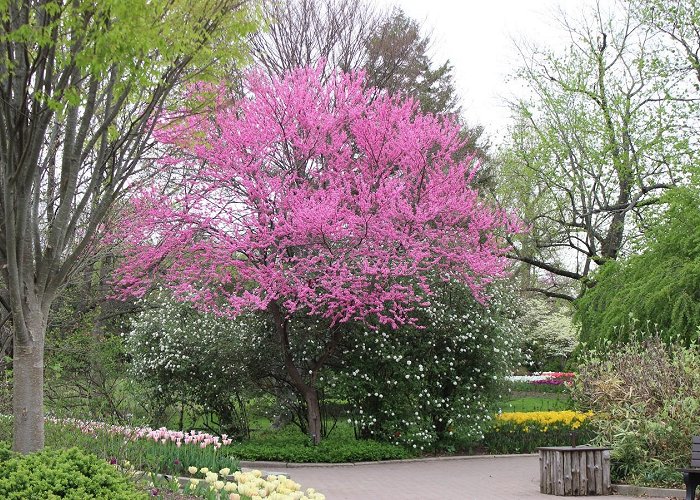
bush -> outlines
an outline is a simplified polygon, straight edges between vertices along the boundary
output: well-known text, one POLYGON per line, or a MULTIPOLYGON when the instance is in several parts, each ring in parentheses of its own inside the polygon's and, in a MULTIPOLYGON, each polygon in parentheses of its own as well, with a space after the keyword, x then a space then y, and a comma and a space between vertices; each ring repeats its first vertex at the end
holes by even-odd
POLYGON ((626 345, 609 345, 603 350, 589 352, 582 360, 573 389, 573 397, 577 404, 592 409, 595 414, 591 422, 597 434, 596 444, 612 447, 611 473, 613 480, 645 485, 672 486, 682 484, 681 475, 673 469, 689 466, 691 436, 697 435, 700 424, 700 402, 697 397, 700 392, 700 351, 697 345, 687 347, 666 344, 657 337, 644 340, 634 340, 626 345))
POLYGON ((289 426, 283 429, 274 431, 268 430, 253 434, 250 440, 240 443, 234 443, 221 449, 243 460, 281 461, 299 463, 307 463, 311 462, 326 463, 360 462, 409 458, 417 454, 400 446, 368 440, 358 440, 354 437, 352 427, 341 422, 332 434, 318 445, 313 446, 309 437, 300 433, 295 427, 289 426))
POLYGON ((431 305, 416 312, 417 324, 393 330, 382 326, 375 331, 359 329, 349 336, 341 357, 341 369, 328 375, 327 388, 350 403, 351 419, 359 437, 406 445, 423 451, 435 445, 453 447, 454 433, 459 430, 461 440, 479 440, 491 414, 493 403, 504 391, 504 377, 518 360, 515 344, 515 324, 508 308, 510 293, 504 288, 493 286, 490 300, 485 306, 476 301, 468 290, 457 284, 445 284, 431 299, 431 305))
POLYGON ((45 381, 47 405, 53 414, 127 422, 127 416, 136 410, 133 395, 134 385, 126 378, 126 364, 123 342, 120 336, 95 334, 88 329, 81 329, 71 332, 65 332, 59 337, 54 331, 48 338, 45 381))
POLYGON ((9 499, 44 499, 63 498, 77 500, 100 498, 108 498, 112 500, 132 500, 142 498, 147 498, 145 494, 139 493, 132 482, 104 461, 93 455, 87 454, 76 448, 65 450, 48 449, 25 456, 14 455, 0 461, 0 498, 9 499))
MULTIPOLYGON (((190 408, 192 420, 196 421, 204 415, 207 427, 217 432, 239 437, 248 436, 249 424, 246 409, 245 393, 250 384, 246 364, 251 355, 250 329, 246 323, 248 317, 230 320, 198 312, 188 305, 176 302, 165 291, 155 293, 143 304, 146 309, 133 320, 131 330, 125 337, 126 350, 132 358, 131 371, 135 379, 150 389, 151 405, 162 410, 173 405, 180 407, 179 429, 184 427, 185 408, 190 408)), ((167 414, 155 414, 150 424, 154 426, 170 424, 167 414)))

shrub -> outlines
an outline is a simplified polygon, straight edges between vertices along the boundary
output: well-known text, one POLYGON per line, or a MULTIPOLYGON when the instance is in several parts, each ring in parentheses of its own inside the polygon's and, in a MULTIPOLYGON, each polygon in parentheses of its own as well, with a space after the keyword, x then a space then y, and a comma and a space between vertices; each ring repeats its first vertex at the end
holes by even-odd
POLYGON ((4 441, 0 441, 0 463, 7 460, 13 456, 14 454, 9 443, 4 441))
POLYGON ((288 441, 273 439, 268 441, 262 440, 255 440, 225 447, 226 451, 234 455, 241 460, 270 461, 277 461, 299 463, 336 463, 359 462, 400 459, 408 458, 413 455, 402 447, 393 446, 389 444, 365 440, 341 440, 334 438, 329 438, 323 441, 319 445, 313 446, 299 433, 297 434, 306 440, 302 442, 295 440, 288 441))
POLYGON ((127 415, 135 411, 133 393, 134 386, 126 378, 125 354, 121 337, 117 335, 106 335, 96 334, 89 330, 78 330, 64 333, 60 337, 53 331, 49 337, 46 364, 46 391, 47 405, 54 414, 77 416, 107 420, 127 421, 127 415))
POLYGON ((138 492, 134 484, 109 464, 93 455, 84 452, 76 448, 65 450, 48 449, 28 455, 7 457, 0 465, 0 498, 9 499, 42 499, 63 498, 77 500, 97 498, 108 498, 112 500, 132 500, 146 497, 146 495, 138 492))
MULTIPOLYGON (((188 305, 176 302, 164 291, 154 293, 143 305, 148 308, 133 319, 131 331, 125 336, 126 349, 132 359, 131 372, 139 382, 150 388, 151 404, 161 409, 173 405, 180 406, 179 429, 184 428, 184 407, 192 407, 194 420, 203 415, 208 418, 208 425, 218 432, 236 436, 248 436, 249 426, 245 402, 245 393, 249 385, 245 361, 251 357, 249 331, 245 321, 252 318, 244 317, 233 321, 198 312, 188 305)), ((151 423, 156 426, 169 424, 165 415, 155 416, 151 423)))
POLYGON ((666 344, 657 337, 644 340, 634 340, 625 345, 609 345, 603 350, 589 352, 582 360, 573 390, 573 399, 581 406, 591 408, 595 414, 591 422, 597 434, 596 444, 613 447, 611 471, 613 480, 652 485, 678 485, 682 483, 680 473, 671 470, 688 466, 690 454, 690 438, 700 430, 700 401, 696 398, 700 391, 700 351, 697 345, 686 347, 666 344))
POLYGON ((518 360, 515 345, 515 326, 509 310, 510 292, 504 287, 492 287, 490 300, 485 306, 476 301, 464 287, 446 283, 431 299, 431 305, 416 312, 417 324, 393 330, 380 326, 377 331, 359 330, 350 336, 342 354, 340 370, 329 375, 328 385, 339 397, 349 402, 352 423, 356 426, 357 436, 409 446, 421 450, 436 444, 451 445, 455 430, 459 429, 461 439, 479 440, 489 420, 494 400, 503 392, 504 377, 518 360))

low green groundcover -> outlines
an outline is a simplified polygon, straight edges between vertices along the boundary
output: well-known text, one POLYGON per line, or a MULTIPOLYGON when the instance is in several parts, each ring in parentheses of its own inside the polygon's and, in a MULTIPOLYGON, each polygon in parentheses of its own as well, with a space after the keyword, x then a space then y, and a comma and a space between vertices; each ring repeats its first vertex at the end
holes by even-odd
POLYGON ((61 498, 74 500, 93 499, 127 500, 148 498, 145 494, 138 491, 133 483, 126 477, 107 463, 94 455, 86 453, 76 448, 57 450, 48 448, 36 453, 22 456, 9 451, 9 445, 0 441, 0 499, 45 499, 49 500, 61 498))

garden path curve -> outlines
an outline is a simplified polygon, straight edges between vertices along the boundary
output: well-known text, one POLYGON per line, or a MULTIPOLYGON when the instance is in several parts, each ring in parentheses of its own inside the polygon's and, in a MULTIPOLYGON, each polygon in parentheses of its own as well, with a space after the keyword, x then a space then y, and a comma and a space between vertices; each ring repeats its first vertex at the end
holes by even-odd
MULTIPOLYGON (((257 468, 270 473, 283 473, 306 488, 312 487, 325 494, 328 500, 444 500, 553 499, 560 498, 539 493, 539 464, 537 455, 457 457, 371 463, 345 464, 289 464, 269 462, 241 462, 243 468, 257 468)), ((639 497, 613 495, 610 500, 639 500, 639 497)))

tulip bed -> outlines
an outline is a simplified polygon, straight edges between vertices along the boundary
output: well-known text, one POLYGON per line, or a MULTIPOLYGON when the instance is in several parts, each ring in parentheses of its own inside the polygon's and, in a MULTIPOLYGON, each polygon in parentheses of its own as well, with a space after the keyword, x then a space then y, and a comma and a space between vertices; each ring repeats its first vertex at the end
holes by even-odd
POLYGON ((78 446, 95 454, 115 465, 121 465, 125 461, 138 470, 151 471, 165 474, 182 475, 190 466, 207 467, 213 470, 219 470, 223 468, 238 469, 238 460, 226 449, 226 445, 232 442, 225 436, 216 436, 206 433, 193 431, 186 433, 160 428, 117 426, 94 421, 47 418, 46 427, 46 441, 48 445, 60 448, 78 446))
MULTIPOLYGON (((192 477, 186 482, 174 480, 170 482, 172 492, 179 492, 214 500, 260 500, 264 497, 268 500, 325 500, 325 495, 312 488, 302 489, 301 485, 283 475, 270 475, 264 476, 260 470, 253 470, 246 472, 236 471, 232 475, 230 469, 223 469, 218 472, 211 471, 207 468, 190 467, 188 471, 192 477)), ((157 494, 161 492, 156 488, 153 493, 157 494)))
MULTIPOLYGON (((198 497, 213 500, 259 500, 263 498, 275 500, 324 500, 325 496, 311 488, 303 489, 300 485, 283 476, 263 476, 260 471, 240 472, 237 460, 230 453, 231 439, 194 431, 186 433, 160 428, 116 426, 94 421, 48 418, 46 424, 47 451, 37 455, 28 455, 26 460, 39 460, 47 463, 42 474, 46 477, 57 478, 54 483, 42 486, 46 490, 64 485, 63 477, 72 470, 63 459, 56 466, 56 472, 44 456, 65 453, 69 457, 78 456, 82 460, 109 468, 107 463, 127 477, 134 479, 147 496, 165 498, 187 498, 198 497), (190 480, 184 483, 172 477, 186 477, 190 480)), ((0 438, 9 436, 11 418, 0 415, 0 438)), ((7 444, 0 440, 0 463, 13 457, 7 444)), ((125 498, 141 498, 140 494, 132 490, 125 498)), ((21 476, 14 474, 7 481, 23 481, 21 476)), ((120 488, 128 488, 114 478, 120 488)), ((110 497, 123 498, 115 493, 110 497)), ((20 472, 26 468, 19 464, 20 472)), ((14 461, 25 459, 17 456, 14 461)), ((20 495, 15 498, 29 498, 20 495)))
POLYGON ((586 444, 592 439, 593 433, 589 425, 591 412, 580 412, 569 410, 562 411, 516 412, 506 412, 496 415, 492 427, 485 433, 484 444, 490 453, 530 453, 542 446, 560 446, 574 444, 586 444))
POLYGON ((568 372, 539 372, 526 375, 514 375, 506 377, 507 385, 512 395, 526 396, 547 395, 553 397, 559 397, 563 395, 568 395, 570 387, 572 386, 575 374, 568 372))

